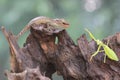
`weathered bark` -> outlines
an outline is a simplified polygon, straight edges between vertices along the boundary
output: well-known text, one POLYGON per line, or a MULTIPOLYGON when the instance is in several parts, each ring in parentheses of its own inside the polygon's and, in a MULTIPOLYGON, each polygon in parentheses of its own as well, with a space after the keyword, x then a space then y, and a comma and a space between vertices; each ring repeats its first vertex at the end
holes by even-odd
MULTIPOLYGON (((84 33, 78 40, 78 45, 76 45, 67 33, 66 30, 61 31, 57 33, 47 33, 46 35, 46 32, 42 31, 32 28, 30 30, 31 32, 27 38, 25 43, 23 47, 21 49, 19 46, 13 34, 9 32, 7 32, 3 27, 2 30, 6 37, 8 41, 10 49, 11 65, 11 71, 6 71, 6 75, 8 78, 8 80, 51 80, 52 78, 52 74, 55 72, 59 73, 58 74, 63 76, 64 80, 119 80, 120 78, 120 66, 119 62, 113 61, 107 58, 106 63, 103 63, 104 53, 105 52, 102 52, 95 56, 92 60, 92 61, 89 60, 92 53, 94 53, 98 47, 94 41, 92 41, 88 42, 84 33), (57 44, 56 41, 56 36, 58 39, 57 44)), ((120 58, 120 33, 117 33, 102 40, 105 44, 109 39, 109 47, 114 50, 119 58, 120 58)), ((41 25, 44 26, 46 25, 41 25)))

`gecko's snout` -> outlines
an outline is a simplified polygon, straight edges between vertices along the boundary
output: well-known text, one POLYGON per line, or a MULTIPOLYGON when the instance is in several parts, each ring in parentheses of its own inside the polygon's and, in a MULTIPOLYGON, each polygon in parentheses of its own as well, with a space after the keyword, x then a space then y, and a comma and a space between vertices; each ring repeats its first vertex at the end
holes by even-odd
POLYGON ((69 23, 64 19, 54 19, 57 23, 58 24, 62 26, 60 27, 68 28, 69 27, 69 23))
POLYGON ((63 22, 62 23, 65 28, 68 28, 69 27, 69 23, 63 22))

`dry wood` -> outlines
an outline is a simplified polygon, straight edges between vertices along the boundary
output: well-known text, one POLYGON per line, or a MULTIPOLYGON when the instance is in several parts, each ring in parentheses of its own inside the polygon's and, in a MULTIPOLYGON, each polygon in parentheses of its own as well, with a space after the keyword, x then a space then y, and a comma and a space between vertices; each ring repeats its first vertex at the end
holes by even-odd
MULTIPOLYGON (((88 42, 84 33, 78 40, 78 45, 76 45, 67 33, 66 30, 63 30, 57 33, 47 33, 41 30, 39 30, 32 28, 30 30, 31 32, 27 38, 25 43, 23 47, 21 49, 17 43, 16 39, 13 34, 5 30, 5 28, 2 28, 2 30, 5 36, 8 41, 10 49, 11 65, 11 71, 6 71, 6 75, 8 79, 9 80, 51 80, 52 78, 52 74, 56 72, 60 75, 62 75, 64 79, 65 80, 119 80, 120 78, 120 66, 119 62, 116 62, 111 60, 107 58, 107 59, 106 63, 103 63, 104 53, 104 52, 99 53, 97 56, 95 56, 91 62, 89 61, 91 54, 95 52, 97 48, 98 47, 94 41, 92 41, 88 42), (58 39, 57 44, 56 41, 56 36, 58 39)), ((119 58, 120 58, 120 33, 117 33, 102 40, 105 44, 109 39, 109 47, 113 49, 116 53, 119 58)), ((40 25, 43 26, 47 26, 44 24, 40 25)))

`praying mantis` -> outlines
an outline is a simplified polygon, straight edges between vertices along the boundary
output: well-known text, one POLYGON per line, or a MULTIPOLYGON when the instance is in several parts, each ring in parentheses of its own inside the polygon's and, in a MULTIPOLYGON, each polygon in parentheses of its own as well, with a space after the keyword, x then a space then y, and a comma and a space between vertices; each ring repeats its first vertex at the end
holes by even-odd
POLYGON ((105 54, 104 59, 104 64, 106 61, 106 56, 110 59, 115 61, 119 61, 119 60, 116 54, 113 50, 108 47, 108 42, 107 45, 103 43, 103 42, 98 39, 95 38, 91 32, 87 29, 84 30, 87 31, 90 37, 97 43, 98 47, 97 51, 91 55, 90 60, 91 61, 93 57, 97 55, 99 52, 103 52, 104 51, 105 54), (103 50, 101 50, 100 51, 101 47, 103 47, 103 50))

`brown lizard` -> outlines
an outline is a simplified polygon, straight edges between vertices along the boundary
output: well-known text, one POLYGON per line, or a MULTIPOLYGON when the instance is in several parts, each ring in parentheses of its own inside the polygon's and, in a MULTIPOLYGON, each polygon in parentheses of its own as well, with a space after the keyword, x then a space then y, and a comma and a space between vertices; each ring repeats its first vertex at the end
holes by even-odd
POLYGON ((51 26, 49 27, 45 30, 56 29, 59 31, 64 29, 68 27, 69 27, 69 23, 63 19, 52 19, 42 16, 39 17, 37 17, 33 19, 29 22, 25 28, 23 28, 23 29, 16 37, 17 39, 24 33, 28 30, 30 29, 32 24, 40 25, 41 24, 46 24, 51 26))

